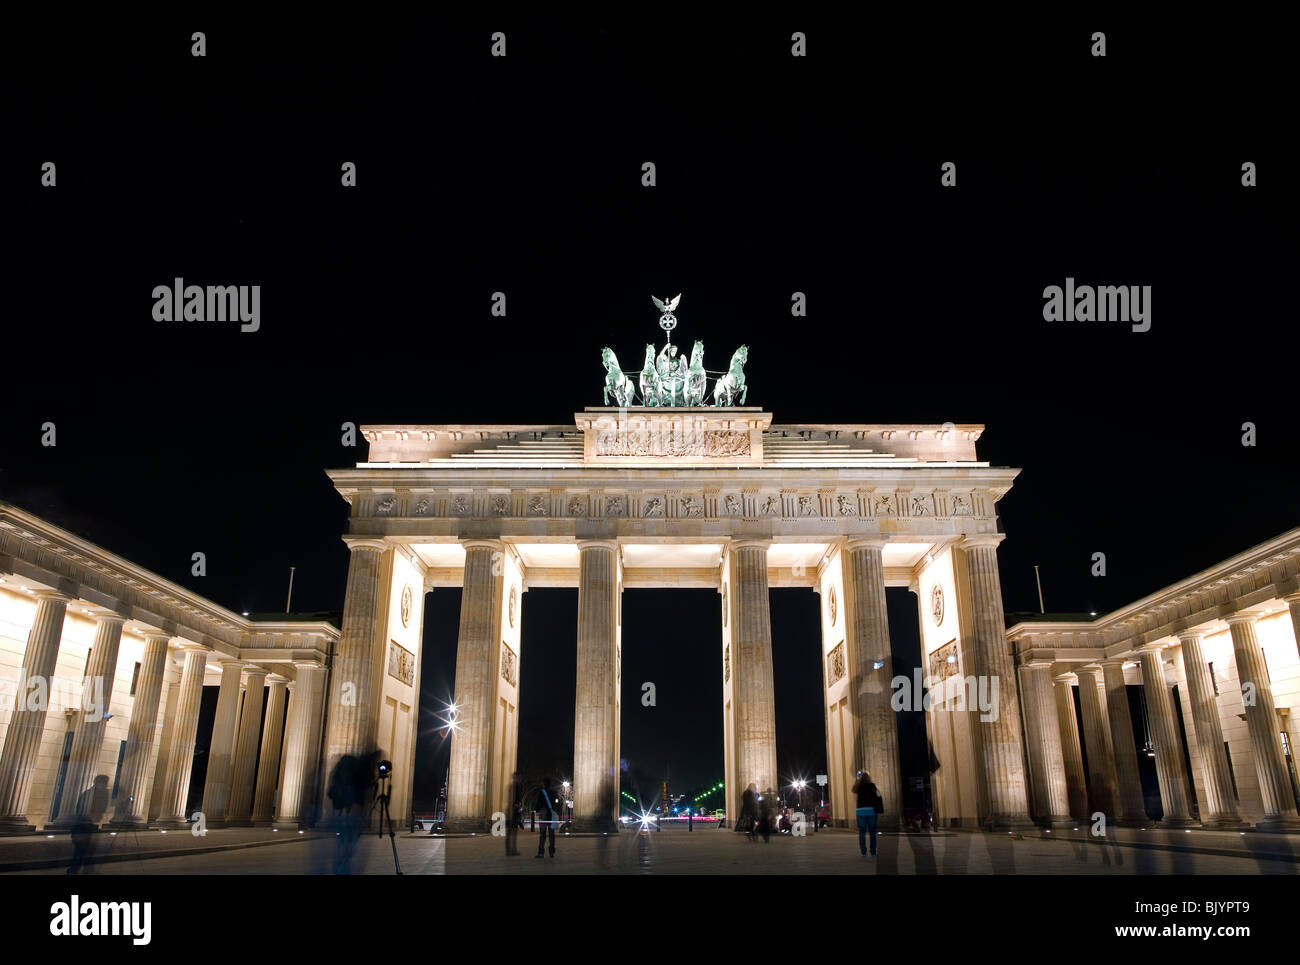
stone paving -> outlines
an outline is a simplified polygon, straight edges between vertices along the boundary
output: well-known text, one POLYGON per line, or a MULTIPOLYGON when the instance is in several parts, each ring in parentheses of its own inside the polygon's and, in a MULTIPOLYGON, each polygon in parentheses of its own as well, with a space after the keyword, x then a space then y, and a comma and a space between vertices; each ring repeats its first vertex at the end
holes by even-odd
MULTIPOLYGON (((410 833, 396 838, 398 856, 405 874, 986 874, 1145 875, 1196 874, 1295 874, 1300 867, 1300 842, 1283 835, 1241 835, 1225 832, 1120 829, 1104 844, 1079 836, 1032 833, 1025 836, 964 832, 880 837, 879 858, 864 858, 857 851, 856 834, 834 828, 800 838, 774 836, 766 843, 712 827, 691 832, 678 828, 643 834, 628 831, 612 837, 562 836, 557 840, 557 857, 537 859, 535 835, 519 835, 519 856, 506 857, 503 840, 489 835, 444 838, 410 833)), ((188 853, 138 860, 114 860, 91 865, 86 871, 99 875, 332 874, 337 839, 325 833, 276 837, 262 829, 226 829, 200 838, 172 833, 170 845, 183 847, 188 853)), ((393 874, 393 854, 390 842, 371 833, 359 841, 349 867, 356 874, 393 874)), ((43 868, 30 867, 37 842, 21 838, 26 873, 63 874, 72 849, 65 835, 62 841, 40 839, 51 850, 43 868)), ((14 839, 0 840, 0 868, 14 868, 9 856, 18 857, 14 839)), ((164 848, 163 839, 153 831, 152 848, 164 848)))

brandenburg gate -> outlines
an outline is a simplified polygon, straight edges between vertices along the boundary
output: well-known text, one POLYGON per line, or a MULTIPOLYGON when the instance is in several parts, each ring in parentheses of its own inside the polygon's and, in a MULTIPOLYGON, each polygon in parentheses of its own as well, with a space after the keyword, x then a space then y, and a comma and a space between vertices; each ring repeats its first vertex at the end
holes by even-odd
POLYGON ((427 589, 461 586, 447 827, 485 829, 496 812, 509 812, 509 781, 516 764, 520 700, 543 698, 520 692, 522 597, 532 587, 578 587, 577 676, 573 775, 575 828, 612 829, 616 821, 620 751, 622 596, 624 588, 708 587, 720 594, 723 731, 727 814, 735 816, 744 788, 778 787, 769 587, 809 587, 820 595, 823 690, 832 817, 852 820, 855 771, 868 770, 884 796, 886 823, 897 823, 902 806, 885 587, 909 587, 919 595, 923 651, 969 677, 1002 680, 993 713, 959 713, 944 735, 950 779, 959 783, 962 821, 997 826, 1028 824, 1026 778, 1014 672, 1006 640, 998 571, 996 506, 1019 470, 991 467, 976 456, 981 425, 775 424, 772 413, 746 403, 743 346, 707 400, 702 344, 678 358, 671 337, 675 300, 658 303, 670 342, 658 353, 648 344, 638 390, 606 348, 605 405, 586 408, 564 425, 365 425, 369 460, 328 474, 351 508, 345 539, 351 550, 343 624, 329 696, 325 773, 341 755, 382 747, 394 763, 394 802, 410 787, 419 702, 422 602, 427 589))

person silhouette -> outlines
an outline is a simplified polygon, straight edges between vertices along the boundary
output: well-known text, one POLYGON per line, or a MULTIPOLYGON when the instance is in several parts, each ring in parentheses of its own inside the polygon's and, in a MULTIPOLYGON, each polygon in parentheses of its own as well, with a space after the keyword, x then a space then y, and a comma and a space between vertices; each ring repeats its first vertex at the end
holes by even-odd
POLYGON ((108 776, 103 773, 95 777, 91 786, 82 791, 77 800, 74 823, 71 832, 74 849, 72 862, 66 871, 68 875, 80 874, 91 854, 91 843, 109 803, 108 776))

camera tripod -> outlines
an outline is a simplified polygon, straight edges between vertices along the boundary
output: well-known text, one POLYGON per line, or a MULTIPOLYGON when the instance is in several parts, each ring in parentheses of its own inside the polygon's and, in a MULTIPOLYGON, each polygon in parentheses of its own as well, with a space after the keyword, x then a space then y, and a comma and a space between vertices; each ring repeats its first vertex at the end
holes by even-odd
POLYGON ((379 792, 376 797, 375 804, 379 809, 378 836, 381 840, 384 835, 384 826, 387 821, 388 832, 393 853, 396 875, 402 875, 395 842, 395 831, 389 808, 391 793, 391 786, 389 782, 391 774, 391 766, 387 769, 381 766, 378 780, 379 792))

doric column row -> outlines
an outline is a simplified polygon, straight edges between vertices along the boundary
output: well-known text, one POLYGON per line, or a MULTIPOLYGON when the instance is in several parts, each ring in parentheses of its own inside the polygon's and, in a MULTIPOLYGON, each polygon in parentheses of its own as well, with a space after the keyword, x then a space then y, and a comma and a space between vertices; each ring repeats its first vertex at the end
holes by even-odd
MULTIPOLYGON (((162 718, 171 634, 146 630, 116 784, 96 793, 96 781, 107 777, 101 756, 116 680, 125 616, 104 611, 94 616, 95 628, 63 776, 58 808, 46 827, 66 829, 89 822, 117 829, 141 829, 149 825, 151 784, 157 779, 158 827, 187 827, 187 804, 208 650, 196 644, 185 644, 180 682, 165 732, 162 718), (112 812, 100 812, 97 804, 112 805, 112 812), (165 747, 160 745, 160 734, 170 733, 165 747)), ((241 662, 225 660, 204 796, 205 819, 217 825, 227 816, 232 779, 248 800, 235 796, 236 818, 256 803, 258 820, 269 821, 276 803, 278 778, 289 785, 293 823, 298 823, 314 800, 323 703, 323 666, 299 664, 303 699, 288 720, 293 750, 281 775, 280 763, 287 680, 274 677, 265 727, 256 717, 265 670, 249 668, 254 699, 245 704, 246 725, 241 734, 245 756, 232 764, 231 749, 240 694, 241 662), (254 769, 258 778, 254 801, 252 783, 254 769)), ((38 762, 70 597, 52 590, 38 593, 14 704, 0 755, 0 834, 36 830, 26 817, 38 762)))

